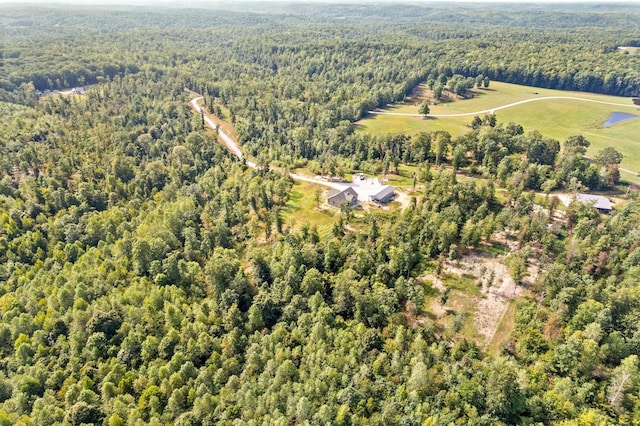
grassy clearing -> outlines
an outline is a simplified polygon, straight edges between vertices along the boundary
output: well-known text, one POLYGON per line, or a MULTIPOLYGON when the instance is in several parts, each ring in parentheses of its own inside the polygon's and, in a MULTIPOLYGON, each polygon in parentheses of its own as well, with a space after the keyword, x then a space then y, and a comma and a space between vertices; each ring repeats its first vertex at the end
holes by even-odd
POLYGON ((555 101, 531 103, 518 106, 497 112, 499 121, 507 122, 512 121, 521 123, 526 131, 537 129, 544 135, 563 141, 572 135, 581 134, 591 143, 586 155, 594 155, 600 150, 608 146, 613 146, 624 155, 621 167, 635 171, 640 171, 640 157, 638 153, 640 129, 640 118, 621 122, 609 127, 605 127, 601 124, 608 120, 611 113, 619 111, 635 113, 640 117, 640 108, 623 108, 610 105, 598 104, 566 100, 555 100, 555 101))
POLYGON ((414 182, 414 176, 419 172, 419 167, 411 165, 401 164, 398 168, 398 174, 392 174, 390 173, 385 176, 387 180, 387 184, 392 185, 398 187, 412 187, 414 182))
POLYGON ((318 230, 321 235, 330 232, 332 224, 334 223, 337 212, 329 209, 318 209, 315 198, 316 191, 320 190, 320 204, 326 199, 326 188, 316 184, 301 182, 295 182, 291 191, 289 200, 286 206, 281 211, 284 225, 289 228, 297 229, 304 224, 311 226, 317 226, 318 230))
POLYGON ((476 328, 474 319, 476 315, 476 311, 478 302, 478 295, 474 295, 472 290, 464 290, 456 289, 451 291, 446 306, 451 309, 447 314, 441 318, 443 328, 445 329, 453 327, 457 330, 456 334, 470 340, 478 341, 479 337, 477 328, 476 328), (455 321, 459 324, 454 325, 455 321))
POLYGON ((294 168, 289 168, 290 172, 306 176, 312 177, 317 175, 317 173, 312 173, 312 171, 307 167, 298 167, 294 168))
POLYGON ((496 331, 496 332, 488 346, 487 353, 495 355, 499 354, 502 347, 503 343, 507 341, 513 330, 515 319, 517 304, 517 302, 512 300, 509 305, 496 331))
MULTIPOLYGON (((434 115, 445 114, 471 113, 482 110, 487 110, 511 103, 540 97, 561 96, 569 96, 605 102, 628 104, 630 108, 634 106, 629 98, 582 92, 558 90, 532 87, 500 82, 492 82, 490 88, 484 89, 473 89, 475 95, 472 99, 443 102, 430 106, 430 114, 434 115)), ((415 100, 411 99, 403 103, 396 104, 384 110, 389 112, 418 114, 418 108, 415 104, 415 100)), ((538 101, 544 104, 548 101, 538 101)), ((547 102, 555 102, 553 99, 547 102)))
POLYGON ((480 251, 488 253, 496 257, 506 255, 509 251, 509 247, 501 243, 495 241, 491 241, 491 244, 484 246, 479 249, 480 251))
MULTIPOLYGON (((424 131, 431 131, 442 130, 450 132, 455 137, 466 133, 470 129, 465 125, 471 122, 472 117, 459 117, 446 119, 437 119, 417 117, 382 115, 371 115, 366 118, 357 122, 355 125, 356 130, 365 132, 371 134, 396 134, 400 133, 415 134, 424 131)), ((394 107, 384 110, 391 112, 397 112, 394 107)))
POLYGON ((425 302, 424 309, 427 310, 430 303, 432 301, 437 297, 440 297, 441 293, 433 284, 432 282, 427 280, 428 281, 425 281, 423 286, 425 297, 425 302))
POLYGON ((627 183, 635 183, 636 185, 640 185, 640 170, 637 172, 632 173, 625 171, 627 170, 623 170, 620 172, 621 176, 621 181, 627 183))
MULTIPOLYGON (((459 271, 465 269, 465 264, 470 265, 476 262, 469 264, 463 260, 455 266, 458 272, 446 272, 436 277, 432 272, 426 275, 424 281, 424 288, 425 298, 422 306, 423 314, 434 322, 441 333, 464 338, 474 341, 482 348, 489 349, 490 344, 495 341, 495 345, 499 349, 504 341, 508 339, 512 330, 515 316, 515 302, 503 298, 494 294, 483 293, 475 273, 459 271), (442 306, 443 288, 447 295, 446 303, 442 306)), ((447 269, 455 265, 449 264, 447 269)))
MULTIPOLYGON (((573 135, 582 134, 592 143, 586 155, 594 155, 601 149, 608 146, 613 146, 625 155, 621 166, 635 173, 622 172, 622 178, 640 184, 640 179, 635 172, 640 172, 640 155, 638 135, 640 134, 640 118, 618 123, 610 127, 602 126, 612 112, 625 112, 640 115, 640 107, 634 106, 629 98, 625 98, 580 92, 574 92, 537 88, 496 82, 492 82, 489 90, 481 89, 475 91, 479 94, 472 99, 443 103, 431 107, 431 114, 452 114, 467 113, 484 110, 532 98, 551 96, 572 96, 581 98, 626 105, 619 106, 564 99, 543 100, 523 104, 495 112, 500 123, 515 122, 521 124, 526 131, 537 130, 546 136, 563 141, 573 135)), ((413 134, 424 131, 446 130, 455 137, 470 131, 466 125, 472 120, 472 116, 431 118, 382 115, 372 115, 355 124, 358 131, 374 134, 404 133, 413 134)), ((414 98, 403 104, 395 105, 385 110, 389 112, 408 113, 418 113, 414 98)))
MULTIPOLYGON (((442 279, 445 285, 451 288, 466 295, 477 296, 481 296, 480 288, 477 284, 477 278, 474 276, 466 274, 462 276, 454 274, 446 273, 442 275, 442 279)), ((452 292, 452 294, 456 292, 452 292)))
MULTIPOLYGON (((430 279, 425 279, 422 283, 424 294, 424 299, 423 303, 422 308, 423 313, 433 320, 437 320, 437 316, 435 312, 433 312, 432 305, 435 303, 436 299, 440 299, 442 293, 435 285, 430 279)), ((431 265, 430 264, 428 270, 432 270, 431 265)))

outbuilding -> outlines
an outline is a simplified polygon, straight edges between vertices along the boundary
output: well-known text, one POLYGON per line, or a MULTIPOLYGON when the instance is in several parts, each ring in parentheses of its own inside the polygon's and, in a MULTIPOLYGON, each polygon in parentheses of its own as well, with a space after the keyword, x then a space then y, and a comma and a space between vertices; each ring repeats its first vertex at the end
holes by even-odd
POLYGON ((596 195, 584 194, 579 194, 576 196, 576 200, 582 203, 589 203, 593 205, 600 213, 608 214, 613 208, 609 199, 605 197, 596 195))
POLYGON ((384 204, 392 200, 395 196, 395 188, 392 186, 384 186, 380 191, 375 194, 369 196, 369 201, 375 202, 377 203, 384 204))

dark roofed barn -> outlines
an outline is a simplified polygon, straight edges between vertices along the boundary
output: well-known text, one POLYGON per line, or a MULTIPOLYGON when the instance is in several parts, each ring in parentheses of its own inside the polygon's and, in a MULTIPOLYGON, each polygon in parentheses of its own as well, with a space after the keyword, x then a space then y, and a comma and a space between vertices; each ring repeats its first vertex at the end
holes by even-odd
POLYGON ((358 196, 356 192, 351 186, 341 191, 335 190, 330 192, 326 203, 333 207, 339 208, 345 204, 354 205, 358 200, 358 196))
POLYGON ((389 202, 394 198, 395 194, 395 188, 392 186, 384 186, 378 193, 369 196, 369 200, 375 202, 383 204, 389 202))

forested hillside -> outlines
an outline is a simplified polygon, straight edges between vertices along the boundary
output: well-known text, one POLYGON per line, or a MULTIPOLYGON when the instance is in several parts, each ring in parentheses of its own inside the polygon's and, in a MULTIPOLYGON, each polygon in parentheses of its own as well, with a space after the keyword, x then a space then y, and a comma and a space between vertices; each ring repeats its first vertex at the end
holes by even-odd
POLYGON ((583 157, 589 142, 579 135, 560 142, 491 116, 474 118, 467 134, 456 139, 444 132, 372 137, 354 132, 354 122, 371 109, 403 98, 420 82, 472 77, 631 96, 640 96, 640 56, 620 53, 615 48, 640 40, 639 15, 633 8, 567 9, 560 18, 552 8, 514 10, 407 6, 305 5, 295 9, 283 4, 267 10, 172 9, 1 6, 0 134, 0 425, 95 425, 326 424, 435 425, 556 424, 565 425, 637 424, 640 420, 640 202, 633 193, 610 215, 601 215, 592 206, 575 202, 560 211, 552 190, 610 189, 618 182, 619 153, 606 149, 594 160, 583 157), (454 312, 444 327, 425 301, 436 296, 444 306, 449 290, 439 293, 426 276, 445 276, 444 266, 471 252, 500 253, 522 295, 516 301, 511 331, 493 352, 465 334, 463 315, 454 312), (312 224, 283 221, 293 183, 286 170, 300 165, 321 173, 397 170, 400 164, 416 169, 406 209, 335 212, 335 224, 324 233, 312 224), (189 105, 192 94, 184 88, 203 94, 206 108, 234 125, 244 153, 260 165, 256 170, 229 154, 189 105), (87 85, 86 95, 64 95, 45 91, 87 85), (533 266, 541 273, 525 280, 533 266))

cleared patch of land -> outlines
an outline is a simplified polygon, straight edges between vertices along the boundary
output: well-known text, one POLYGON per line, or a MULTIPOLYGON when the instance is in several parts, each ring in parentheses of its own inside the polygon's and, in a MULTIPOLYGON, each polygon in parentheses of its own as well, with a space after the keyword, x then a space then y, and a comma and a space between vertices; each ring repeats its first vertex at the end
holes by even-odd
MULTIPOLYGON (((404 116, 380 115, 371 115, 357 122, 355 127, 358 131, 362 131, 373 135, 392 134, 404 133, 409 134, 415 134, 424 131, 431 131, 442 130, 447 131, 454 136, 459 136, 469 131, 465 124, 470 123, 471 118, 467 117, 459 117, 443 119, 438 119, 404 116)), ((405 111, 403 107, 391 106, 384 111, 403 113, 416 113, 414 112, 405 111)))
POLYGON ((522 296, 527 288, 535 281, 538 273, 537 266, 532 265, 522 285, 516 285, 506 268, 503 255, 496 255, 489 252, 473 251, 457 260, 444 262, 443 273, 439 276, 428 274, 421 278, 427 285, 425 309, 443 330, 452 327, 453 322, 458 321, 461 335, 476 342, 481 347, 488 350, 498 350, 509 334, 512 326, 515 309, 514 300, 522 296), (448 294, 444 304, 441 296, 448 290, 448 294))
MULTIPOLYGON (((498 123, 515 122, 521 124, 526 131, 537 130, 544 135, 563 141, 572 135, 583 134, 591 143, 587 155, 593 155, 603 148, 611 145, 624 154, 622 167, 633 172, 640 171, 640 156, 638 135, 640 134, 640 118, 624 121, 609 127, 603 126, 613 112, 624 112, 640 115, 640 107, 633 105, 631 99, 626 98, 579 92, 572 92, 538 88, 496 82, 492 82, 489 89, 475 89, 476 96, 471 99, 446 102, 431 106, 431 114, 436 115, 469 113, 486 110, 521 101, 538 97, 573 97, 628 106, 628 107, 569 99, 551 99, 525 103, 497 111, 498 123)), ((386 115, 371 115, 357 123, 357 130, 372 134, 405 133, 412 134, 422 131, 446 130, 456 137, 471 130, 465 125, 471 121, 471 117, 452 117, 430 118, 386 115)), ((416 97, 404 103, 386 108, 386 112, 417 114, 416 97)), ((622 177, 640 183, 640 178, 633 173, 623 172, 622 177)))
POLYGON ((288 202, 281 212, 284 226, 288 228, 299 229, 301 225, 317 226, 319 233, 324 234, 330 232, 331 227, 335 221, 335 217, 338 211, 327 206, 323 203, 326 201, 328 189, 318 184, 296 181, 292 188, 288 202), (315 200, 318 193, 320 201, 315 200))
POLYGON ((507 309, 504 313, 490 342, 488 342, 487 352, 495 355, 499 354, 503 344, 508 340, 513 330, 514 326, 517 303, 517 300, 513 300, 508 303, 507 309))

